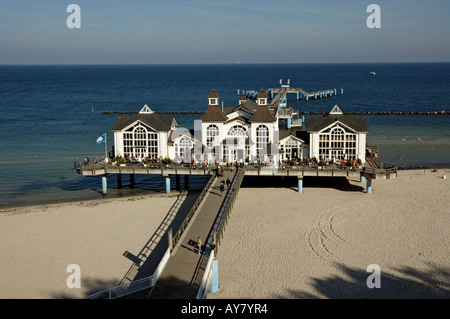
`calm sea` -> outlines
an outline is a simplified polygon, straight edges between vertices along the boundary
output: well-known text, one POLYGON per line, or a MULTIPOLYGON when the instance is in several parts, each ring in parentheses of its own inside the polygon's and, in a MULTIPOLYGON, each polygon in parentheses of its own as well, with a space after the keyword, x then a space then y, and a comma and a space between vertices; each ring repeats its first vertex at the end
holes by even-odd
MULTIPOLYGON (((95 139, 108 131, 108 150, 112 147, 113 135, 110 131, 118 115, 100 113, 104 111, 138 111, 145 103, 155 111, 204 111, 207 106, 207 98, 212 87, 216 88, 225 106, 235 106, 238 100, 237 90, 258 90, 262 88, 279 87, 280 78, 285 83, 289 78, 291 86, 311 91, 329 89, 344 90, 344 94, 320 100, 296 101, 295 96, 290 96, 289 105, 301 111, 330 111, 336 103, 344 112, 361 111, 431 111, 450 110, 450 63, 431 63, 427 64, 300 64, 168 65, 84 66, 0 66, 0 206, 8 205, 101 198, 101 177, 80 177, 74 169, 74 162, 86 156, 93 158, 104 153, 104 145, 95 147, 95 139), (375 70, 376 76, 368 75, 375 70)), ((370 144, 379 146, 381 161, 396 164, 401 168, 422 167, 450 167, 450 115, 371 115, 366 116, 370 132, 367 138, 370 144)), ((137 176, 134 189, 123 179, 123 188, 117 190, 115 176, 108 176, 108 197, 125 196, 164 189, 164 180, 160 177, 137 176)), ((185 128, 192 128, 195 120, 202 116, 198 115, 176 115, 177 121, 185 128)), ((189 182, 191 186, 201 188, 205 180, 198 178, 189 182)))

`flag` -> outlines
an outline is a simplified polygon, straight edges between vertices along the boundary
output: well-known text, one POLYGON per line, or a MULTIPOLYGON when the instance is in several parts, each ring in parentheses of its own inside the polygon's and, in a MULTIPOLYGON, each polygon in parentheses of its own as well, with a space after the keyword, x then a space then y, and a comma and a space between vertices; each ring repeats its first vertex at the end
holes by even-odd
POLYGON ((104 143, 105 143, 106 139, 106 133, 97 138, 96 143, 95 141, 96 145, 96 146, 100 145, 104 143))

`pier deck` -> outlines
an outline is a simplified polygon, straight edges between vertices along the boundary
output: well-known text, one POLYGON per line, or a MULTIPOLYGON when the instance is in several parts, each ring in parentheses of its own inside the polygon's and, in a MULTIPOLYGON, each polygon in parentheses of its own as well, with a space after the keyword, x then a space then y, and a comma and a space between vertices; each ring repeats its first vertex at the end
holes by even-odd
POLYGON ((191 220, 189 228, 185 230, 179 242, 173 250, 170 258, 150 296, 150 299, 195 299, 197 295, 205 269, 208 257, 209 245, 207 241, 221 207, 226 197, 226 192, 221 198, 219 187, 221 181, 229 178, 233 180, 237 170, 231 171, 225 169, 223 177, 217 177, 209 189, 198 210, 195 217, 191 220), (197 239, 200 235, 203 243, 201 256, 198 254, 197 239))

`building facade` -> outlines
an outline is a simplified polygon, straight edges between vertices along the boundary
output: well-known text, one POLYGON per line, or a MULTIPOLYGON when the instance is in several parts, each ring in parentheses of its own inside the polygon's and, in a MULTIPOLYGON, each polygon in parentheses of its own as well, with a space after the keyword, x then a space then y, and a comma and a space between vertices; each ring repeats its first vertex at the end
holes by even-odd
POLYGON ((365 163, 366 137, 368 130, 365 117, 351 117, 344 115, 336 104, 330 113, 322 117, 310 117, 306 119, 306 127, 309 134, 309 153, 310 157, 314 157, 319 160, 322 159, 339 160, 343 159, 356 161, 360 159, 361 163, 365 163))

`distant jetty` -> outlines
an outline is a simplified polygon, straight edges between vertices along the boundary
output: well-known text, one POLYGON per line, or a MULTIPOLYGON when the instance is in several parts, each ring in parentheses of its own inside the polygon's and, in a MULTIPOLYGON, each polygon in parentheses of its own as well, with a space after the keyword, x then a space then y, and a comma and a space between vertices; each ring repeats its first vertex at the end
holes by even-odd
MULTIPOLYGON (((450 111, 444 110, 439 111, 372 111, 350 112, 344 112, 344 114, 353 115, 449 115, 450 111)), ((204 114, 204 111, 162 111, 154 113, 161 114, 204 114)), ((127 111, 102 111, 101 114, 136 114, 139 112, 127 111)), ((302 112, 299 112, 299 114, 306 115, 323 115, 328 113, 326 112, 313 112, 306 111, 302 112)))

